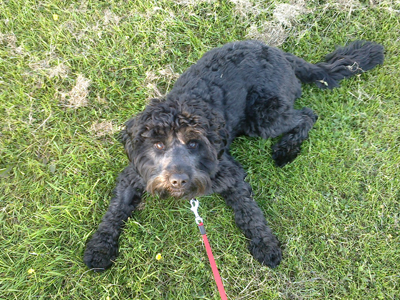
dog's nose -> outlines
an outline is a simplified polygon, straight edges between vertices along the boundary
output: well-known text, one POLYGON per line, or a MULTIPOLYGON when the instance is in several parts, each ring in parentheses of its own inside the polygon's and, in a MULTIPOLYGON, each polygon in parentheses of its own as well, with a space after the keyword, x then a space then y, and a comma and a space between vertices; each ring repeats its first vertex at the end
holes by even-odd
POLYGON ((174 174, 170 176, 169 180, 171 184, 174 188, 180 188, 184 187, 184 186, 189 180, 189 178, 187 174, 181 173, 177 173, 179 174, 174 174))

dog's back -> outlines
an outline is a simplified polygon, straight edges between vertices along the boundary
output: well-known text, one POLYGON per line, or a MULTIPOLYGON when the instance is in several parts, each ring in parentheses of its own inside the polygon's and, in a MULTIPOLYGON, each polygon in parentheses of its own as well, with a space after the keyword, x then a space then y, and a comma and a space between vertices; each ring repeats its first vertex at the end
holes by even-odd
POLYGON ((206 53, 197 63, 193 65, 180 77, 167 97, 171 99, 178 98, 185 102, 196 100, 204 101, 223 113, 228 126, 234 136, 244 133, 251 136, 274 137, 285 131, 285 127, 276 120, 275 115, 283 116, 287 108, 292 106, 295 100, 301 96, 301 86, 300 81, 306 83, 314 83, 321 88, 333 88, 338 86, 340 80, 374 68, 377 64, 382 64, 384 59, 384 47, 372 42, 356 41, 327 55, 324 62, 312 64, 294 55, 266 45, 258 41, 249 40, 230 43, 218 48, 213 49, 206 53), (264 124, 254 124, 254 120, 258 123, 264 124))
MULTIPOLYGON (((252 110, 258 99, 274 99, 279 98, 283 106, 291 106, 296 98, 301 95, 301 83, 296 77, 290 62, 286 60, 282 51, 276 48, 269 47, 258 41, 241 41, 227 44, 222 47, 213 49, 205 54, 200 60, 181 75, 166 99, 179 99, 183 102, 203 101, 222 113, 233 138, 239 134, 250 134, 245 129, 247 121, 252 110)), ((280 109, 271 107, 271 109, 280 109)))

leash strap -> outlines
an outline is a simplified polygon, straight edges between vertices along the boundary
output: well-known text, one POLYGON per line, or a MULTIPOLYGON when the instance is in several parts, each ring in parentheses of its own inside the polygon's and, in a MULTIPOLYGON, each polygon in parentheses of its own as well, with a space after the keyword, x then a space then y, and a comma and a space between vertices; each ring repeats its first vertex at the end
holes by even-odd
POLYGON ((199 205, 199 201, 195 199, 190 200, 191 205, 191 209, 194 213, 196 218, 196 222, 197 224, 203 239, 208 257, 213 274, 221 299, 222 300, 227 300, 227 298, 221 278, 211 249, 206 233, 202 218, 198 215, 197 210, 199 205))

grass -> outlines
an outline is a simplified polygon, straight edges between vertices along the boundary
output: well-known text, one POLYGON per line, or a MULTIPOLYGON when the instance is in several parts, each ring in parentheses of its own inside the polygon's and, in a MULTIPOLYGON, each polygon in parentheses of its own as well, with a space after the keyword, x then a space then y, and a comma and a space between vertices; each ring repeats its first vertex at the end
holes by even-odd
POLYGON ((136 212, 128 222, 120 241, 121 251, 116 263, 109 271, 99 274, 88 271, 81 260, 85 243, 96 228, 107 207, 117 175, 127 162, 116 136, 125 120, 142 109, 150 97, 162 95, 172 88, 175 78, 211 48, 249 36, 267 39, 312 62, 316 62, 337 45, 356 39, 373 40, 383 44, 386 50, 385 64, 365 74, 342 82, 341 87, 332 91, 322 91, 311 85, 305 86, 303 96, 296 105, 312 107, 320 117, 300 155, 293 163, 280 170, 274 166, 270 154, 271 145, 276 141, 242 137, 236 140, 231 152, 245 167, 256 198, 274 231, 282 242, 284 261, 274 270, 258 265, 247 251, 245 238, 234 225, 232 213, 217 195, 202 197, 200 209, 229 299, 398 299, 400 292, 399 204, 400 200, 400 122, 399 89, 400 65, 400 1, 312 1, 291 3, 298 17, 282 17, 283 6, 287 1, 202 1, 32 1, 0 0, 0 299, 219 299, 204 249, 188 203, 147 197, 144 209, 136 212), (280 38, 269 34, 270 28, 276 28, 280 38), (274 10, 286 24, 277 22, 274 10))

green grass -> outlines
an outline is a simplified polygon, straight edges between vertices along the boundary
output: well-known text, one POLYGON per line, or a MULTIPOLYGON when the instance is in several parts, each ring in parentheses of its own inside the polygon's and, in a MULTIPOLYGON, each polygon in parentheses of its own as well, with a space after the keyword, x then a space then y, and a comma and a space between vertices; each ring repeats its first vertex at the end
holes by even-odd
MULTIPOLYGON (((96 228, 107 208, 116 177, 128 162, 115 136, 125 120, 142 109, 148 99, 170 90, 176 77, 208 50, 230 41, 245 39, 250 28, 274 20, 273 11, 284 0, 265 5, 263 1, 218 1, 214 2, 184 1, 60 1, 54 0, 36 1, 6 0, 0 3, 0 299, 219 299, 198 230, 187 202, 146 197, 144 209, 136 212, 128 222, 120 240, 121 250, 116 263, 109 271, 99 274, 89 271, 81 261, 85 243, 96 228), (78 80, 79 76, 91 82, 89 86, 78 80), (161 261, 155 258, 159 252, 162 256, 161 261)), ((312 107, 320 117, 304 146, 301 155, 291 164, 282 169, 274 167, 270 154, 273 141, 241 137, 233 144, 232 153, 245 167, 256 198, 283 247, 283 262, 274 270, 259 265, 246 250, 246 240, 234 224, 232 213, 220 197, 213 195, 201 198, 200 209, 229 299, 398 299, 400 294, 400 203, 400 104, 399 100, 400 54, 400 3, 396 1, 361 1, 348 1, 351 5, 340 5, 333 1, 307 1, 307 9, 286 30, 288 37, 281 48, 315 63, 336 46, 355 39, 373 40, 383 44, 386 50, 385 64, 365 74, 342 82, 341 87, 332 91, 322 91, 311 85, 305 86, 303 96, 296 105, 312 107)))

